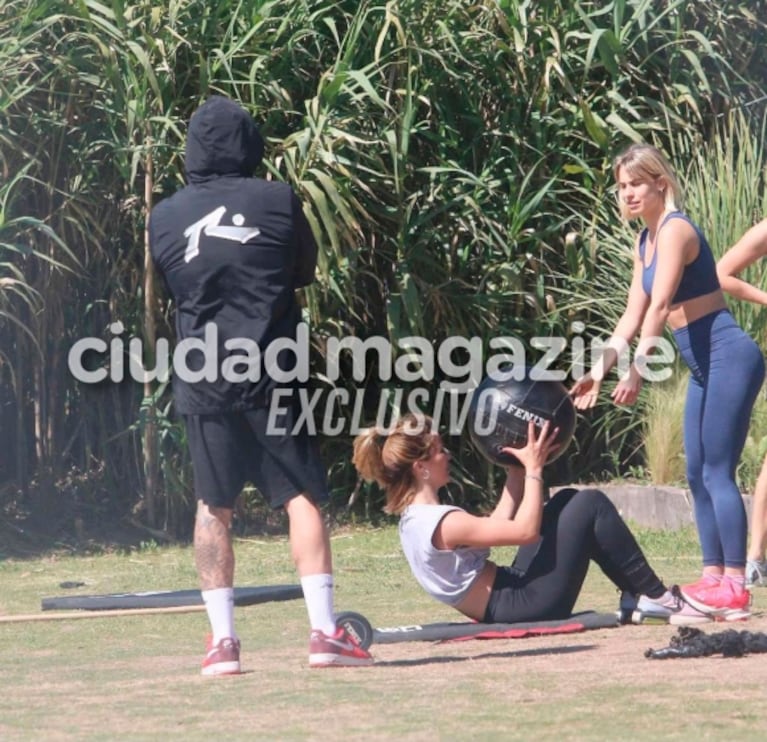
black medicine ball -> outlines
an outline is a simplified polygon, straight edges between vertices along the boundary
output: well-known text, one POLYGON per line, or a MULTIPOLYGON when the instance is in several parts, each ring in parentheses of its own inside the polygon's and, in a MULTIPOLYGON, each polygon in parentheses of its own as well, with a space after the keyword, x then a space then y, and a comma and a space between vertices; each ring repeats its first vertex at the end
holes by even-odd
POLYGON ((534 380, 530 378, 530 369, 518 370, 517 374, 525 376, 519 380, 504 378, 513 374, 513 369, 505 368, 498 375, 486 377, 475 390, 470 403, 468 419, 470 437, 475 447, 490 461, 500 465, 519 464, 514 456, 500 451, 504 447, 522 448, 527 442, 528 425, 531 419, 539 430, 548 419, 551 428, 558 427, 557 441, 560 446, 549 455, 547 463, 551 463, 564 453, 573 436, 576 422, 576 410, 565 386, 557 381, 534 380))

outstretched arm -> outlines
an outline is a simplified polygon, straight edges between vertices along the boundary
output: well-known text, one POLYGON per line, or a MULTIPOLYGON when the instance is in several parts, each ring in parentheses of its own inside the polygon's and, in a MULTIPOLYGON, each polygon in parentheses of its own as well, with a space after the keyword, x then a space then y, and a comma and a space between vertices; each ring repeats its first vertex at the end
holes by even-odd
POLYGON ((739 273, 767 254, 767 218, 748 230, 722 257, 717 264, 717 272, 722 289, 737 299, 749 301, 763 305, 767 305, 767 293, 738 277, 739 273))
MULTIPOLYGON (((682 219, 674 218, 667 221, 658 231, 656 242, 656 265, 651 298, 646 307, 641 327, 639 342, 637 348, 637 355, 645 356, 651 353, 662 336, 684 269, 685 265, 700 248, 700 242, 697 234, 690 224, 682 219)), ((622 377, 611 396, 616 404, 630 405, 636 403, 642 384, 642 376, 636 362, 631 362, 628 373, 622 377)))
POLYGON ((610 338, 605 345, 601 356, 590 371, 575 382, 570 391, 575 407, 580 410, 589 409, 595 406, 600 392, 602 380, 618 361, 621 355, 627 350, 642 326, 649 303, 649 298, 644 292, 642 284, 642 265, 637 242, 634 249, 634 267, 626 307, 610 338))

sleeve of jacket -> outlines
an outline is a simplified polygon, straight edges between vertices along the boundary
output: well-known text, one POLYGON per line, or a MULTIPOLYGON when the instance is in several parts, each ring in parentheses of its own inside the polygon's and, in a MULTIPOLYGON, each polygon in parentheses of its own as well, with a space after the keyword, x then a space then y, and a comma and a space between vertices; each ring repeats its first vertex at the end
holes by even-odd
POLYGON ((159 278, 159 284, 161 289, 167 298, 172 300, 174 295, 171 289, 165 269, 165 263, 160 252, 160 239, 157 233, 157 224, 160 217, 157 216, 159 207, 155 207, 150 214, 148 221, 148 232, 150 252, 152 263, 155 273, 159 278))
POLYGON ((295 193, 291 191, 291 198, 294 224, 295 242, 294 286, 297 288, 309 285, 314 281, 318 252, 318 247, 310 226, 299 200, 295 193))

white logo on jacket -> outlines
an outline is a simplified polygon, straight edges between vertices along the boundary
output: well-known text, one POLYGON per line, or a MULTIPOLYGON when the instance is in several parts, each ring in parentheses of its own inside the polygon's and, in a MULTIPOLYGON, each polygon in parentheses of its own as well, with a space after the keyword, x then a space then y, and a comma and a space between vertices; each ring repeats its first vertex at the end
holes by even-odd
POLYGON ((220 226, 220 222, 226 211, 226 206, 221 206, 206 215, 202 218, 185 229, 183 233, 188 239, 184 257, 185 262, 189 262, 199 254, 199 244, 200 236, 203 232, 207 236, 216 237, 244 244, 261 233, 257 227, 242 226, 245 218, 242 214, 234 214, 232 218, 233 226, 220 226))

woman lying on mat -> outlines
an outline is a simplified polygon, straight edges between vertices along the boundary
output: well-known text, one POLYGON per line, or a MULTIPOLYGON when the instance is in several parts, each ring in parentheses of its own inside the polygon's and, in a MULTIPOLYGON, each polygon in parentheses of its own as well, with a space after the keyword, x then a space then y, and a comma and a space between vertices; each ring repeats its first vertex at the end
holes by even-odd
POLYGON ((669 591, 651 568, 636 541, 609 498, 597 489, 561 490, 544 505, 543 466, 552 447, 556 430, 550 431, 547 423, 538 433, 531 422, 525 448, 503 450, 514 455, 521 465, 508 467, 506 481, 495 509, 489 516, 474 516, 457 506, 442 504, 438 492, 449 482, 450 455, 428 417, 405 415, 387 435, 370 428, 355 438, 353 461, 359 473, 366 481, 376 481, 386 492, 385 512, 401 515, 399 529, 401 544, 415 578, 430 595, 476 621, 496 623, 562 619, 571 615, 592 559, 625 596, 634 596, 638 613, 663 617, 673 624, 702 623, 711 619, 682 601, 677 590, 669 591), (520 546, 512 566, 499 566, 489 559, 491 546, 520 546))

